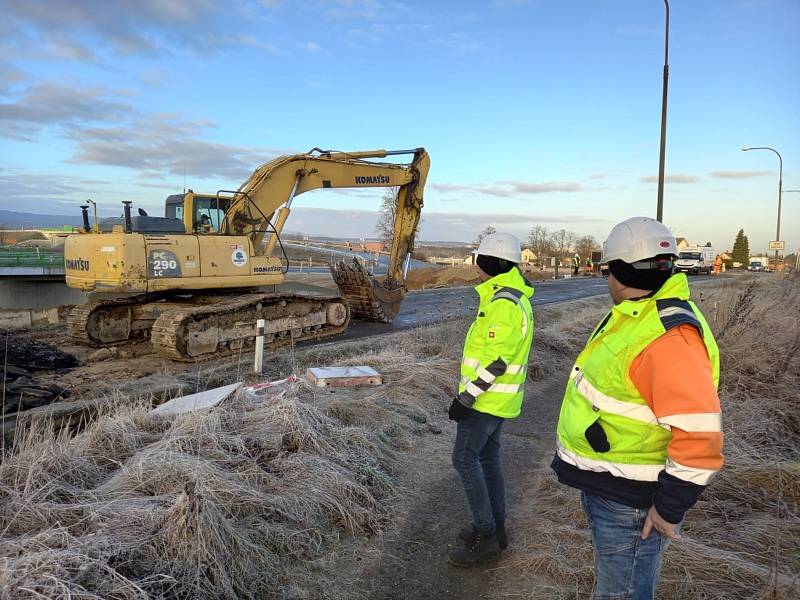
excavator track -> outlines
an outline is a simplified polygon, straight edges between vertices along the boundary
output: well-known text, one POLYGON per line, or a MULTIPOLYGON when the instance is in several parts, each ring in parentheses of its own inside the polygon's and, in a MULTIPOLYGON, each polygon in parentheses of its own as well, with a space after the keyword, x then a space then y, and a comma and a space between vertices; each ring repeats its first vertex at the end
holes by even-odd
POLYGON ((346 298, 354 317, 359 319, 387 323, 391 323, 400 311, 400 307, 405 295, 405 289, 399 282, 395 288, 387 288, 373 278, 361 264, 354 260, 352 264, 347 264, 343 261, 331 268, 331 274, 341 293, 346 298))
POLYGON ((342 333, 347 327, 350 315, 345 299, 337 296, 250 293, 204 305, 196 304, 173 308, 164 312, 156 319, 151 332, 151 343, 156 353, 172 360, 191 362, 232 354, 254 343, 257 319, 265 319, 265 349, 272 350, 295 343, 322 338, 342 333))
POLYGON ((148 328, 135 328, 134 323, 133 310, 143 302, 152 302, 158 299, 151 296, 133 296, 124 298, 92 301, 82 305, 75 306, 69 313, 66 320, 67 330, 70 337, 83 344, 94 346, 112 346, 126 343, 138 339, 146 339, 148 335, 148 328))

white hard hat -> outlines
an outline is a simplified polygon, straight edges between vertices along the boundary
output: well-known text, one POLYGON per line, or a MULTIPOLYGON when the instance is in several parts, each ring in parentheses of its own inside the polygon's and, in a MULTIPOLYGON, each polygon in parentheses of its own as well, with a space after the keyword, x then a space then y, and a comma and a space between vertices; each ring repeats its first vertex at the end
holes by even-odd
POLYGON ((510 234, 504 233, 494 233, 484 237, 480 243, 479 247, 474 253, 478 255, 492 256, 506 260, 515 263, 521 263, 521 245, 519 239, 510 234))
POLYGON ((659 255, 669 255, 678 256, 677 244, 675 238, 666 226, 654 219, 646 217, 633 217, 620 223, 613 228, 603 245, 602 262, 607 263, 614 260, 621 260, 627 263, 632 263, 659 255))

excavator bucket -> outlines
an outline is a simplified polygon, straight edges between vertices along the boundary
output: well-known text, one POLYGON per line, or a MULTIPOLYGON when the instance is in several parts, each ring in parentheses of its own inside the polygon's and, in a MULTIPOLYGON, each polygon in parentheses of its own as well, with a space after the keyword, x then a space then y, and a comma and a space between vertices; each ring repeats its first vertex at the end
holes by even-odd
POLYGON ((398 313, 406 292, 405 288, 401 283, 394 280, 389 280, 382 282, 376 281, 359 262, 353 260, 352 264, 347 264, 343 261, 331 268, 331 273, 342 295, 347 299, 353 317, 363 320, 391 323, 398 313))

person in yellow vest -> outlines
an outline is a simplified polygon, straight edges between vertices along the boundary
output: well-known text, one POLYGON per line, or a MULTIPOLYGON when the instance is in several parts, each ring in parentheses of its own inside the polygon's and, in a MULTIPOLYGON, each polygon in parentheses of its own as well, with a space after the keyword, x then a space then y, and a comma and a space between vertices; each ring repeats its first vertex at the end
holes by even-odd
POLYGON ((449 555, 450 564, 461 567, 470 567, 496 560, 507 546, 505 485, 500 455, 501 433, 504 421, 517 417, 521 412, 529 355, 533 336, 534 322, 530 299, 535 291, 518 269, 521 258, 520 241, 511 234, 496 233, 485 237, 475 254, 481 282, 475 289, 479 296, 477 316, 467 332, 460 369, 458 392, 448 411, 449 418, 457 422, 456 438, 452 455, 452 462, 461 479, 472 516, 472 523, 458 534, 460 546, 449 555))
POLYGON ((586 259, 585 268, 585 274, 588 275, 592 275, 593 273, 593 262, 591 258, 592 257, 590 257, 586 259))
POLYGON ((580 265, 580 258, 579 254, 576 253, 573 258, 572 260, 573 272, 573 276, 577 276, 579 271, 580 265))
POLYGON ((581 490, 582 503, 592 531, 596 573, 595 598, 651 599, 657 586, 663 551, 672 540, 679 540, 682 519, 723 464, 720 404, 717 392, 719 377, 719 350, 707 322, 691 298, 686 274, 672 274, 672 260, 679 255, 674 237, 662 223, 646 217, 634 217, 613 227, 604 245, 602 261, 609 266, 608 288, 615 305, 596 327, 571 370, 557 425, 557 449, 552 466, 560 482, 581 490))

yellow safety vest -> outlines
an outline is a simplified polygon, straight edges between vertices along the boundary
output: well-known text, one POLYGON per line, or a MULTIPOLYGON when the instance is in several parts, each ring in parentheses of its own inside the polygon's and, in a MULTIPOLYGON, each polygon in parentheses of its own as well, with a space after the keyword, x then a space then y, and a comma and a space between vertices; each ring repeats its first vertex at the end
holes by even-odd
POLYGON ((527 371, 528 358, 533 336, 534 322, 530 299, 535 291, 516 267, 476 286, 480 299, 478 315, 467 333, 460 370, 459 399, 461 403, 478 411, 504 418, 514 418, 520 414, 527 371))
POLYGON ((630 378, 629 373, 632 363, 641 352, 670 328, 686 323, 696 326, 701 332, 711 362, 715 386, 719 379, 719 351, 708 324, 694 303, 689 300, 689 287, 685 274, 675 274, 653 296, 644 299, 624 301, 616 305, 597 327, 573 366, 562 403, 557 430, 557 455, 565 462, 585 471, 606 472, 617 477, 640 481, 655 482, 667 465, 667 446, 671 438, 669 423, 659 421, 630 378), (598 421, 607 437, 609 448, 606 452, 596 452, 587 439, 585 431, 598 421))

